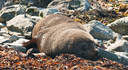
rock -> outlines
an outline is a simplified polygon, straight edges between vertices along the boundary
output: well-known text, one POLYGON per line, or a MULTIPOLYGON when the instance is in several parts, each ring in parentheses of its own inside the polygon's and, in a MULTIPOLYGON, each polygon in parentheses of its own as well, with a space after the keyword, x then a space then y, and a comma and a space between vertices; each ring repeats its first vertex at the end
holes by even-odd
POLYGON ((30 41, 28 39, 20 38, 20 39, 15 41, 15 42, 12 43, 14 44, 19 44, 30 41))
POLYGON ((99 49, 99 56, 104 57, 113 61, 115 61, 121 63, 125 65, 128 65, 128 57, 126 57, 116 54, 110 52, 102 49, 100 47, 99 49))
POLYGON ((0 9, 4 8, 2 7, 13 5, 12 0, 0 0, 0 9))
POLYGON ((48 8, 46 9, 40 10, 39 16, 44 17, 49 16, 47 15, 53 14, 57 12, 58 12, 58 10, 53 8, 48 8))
POLYGON ((128 35, 124 35, 123 37, 122 35, 122 38, 128 41, 128 35))
POLYGON ((27 51, 25 47, 20 47, 16 46, 18 47, 12 46, 9 47, 12 48, 16 49, 21 52, 25 52, 24 53, 27 51))
POLYGON ((89 0, 90 6, 91 4, 92 9, 102 9, 100 4, 95 0, 89 0))
POLYGON ((4 6, 8 6, 13 5, 12 0, 4 0, 4 6))
MULTIPOLYGON (((25 47, 19 46, 10 46, 10 48, 12 48, 17 49, 17 50, 25 53, 27 50, 25 47)), ((12 43, 10 44, 20 44, 28 41, 30 40, 26 39, 20 38, 20 39, 15 41, 12 43)))
POLYGON ((126 52, 116 52, 113 54, 119 55, 128 59, 128 53, 126 52))
POLYGON ((110 28, 95 20, 92 21, 91 20, 88 24, 84 24, 84 26, 90 33, 95 39, 103 40, 107 40, 112 39, 114 38, 115 34, 110 28))
POLYGON ((4 34, 8 34, 8 30, 7 27, 4 27, 0 29, 0 36, 2 36, 4 34))
POLYGON ((115 51, 120 52, 128 52, 128 41, 120 39, 121 40, 118 40, 114 43, 109 46, 108 46, 106 50, 108 51, 115 52, 115 51))
MULTIPOLYGON (((29 0, 28 2, 28 6, 34 6, 43 8, 47 7, 47 5, 53 0, 29 0)), ((21 0, 23 1, 25 0, 21 0)))
POLYGON ((57 14, 66 16, 67 15, 61 12, 56 12, 53 14, 57 14))
POLYGON ((51 8, 55 8, 59 10, 66 9, 73 9, 77 11, 85 11, 89 9, 90 7, 91 9, 91 5, 90 5, 88 0, 54 0, 46 7, 51 8))
POLYGON ((14 35, 9 38, 10 42, 11 42, 15 41, 19 39, 19 37, 15 35, 14 35))
POLYGON ((4 39, 4 37, 2 36, 0 36, 0 40, 4 39))
POLYGON ((31 20, 32 20, 36 22, 37 22, 43 18, 36 16, 31 16, 31 20))
POLYGON ((2 23, 0 23, 0 28, 2 28, 6 26, 6 24, 2 23))
MULTIPOLYGON (((9 43, 9 39, 7 39, 3 38, 5 39, 0 39, 0 44, 2 44, 9 43)), ((1 38, 2 38, 2 37, 1 36, 1 38)))
POLYGON ((7 32, 5 31, 0 31, 0 36, 4 35, 2 34, 7 34, 7 32))
POLYGON ((124 52, 115 52, 114 54, 121 56, 120 57, 120 61, 118 61, 124 64, 124 65, 128 65, 128 53, 124 52))
POLYGON ((4 1, 2 0, 0 0, 0 11, 4 5, 4 1))
POLYGON ((103 45, 103 41, 102 40, 94 39, 96 41, 94 42, 103 47, 106 47, 103 45))
POLYGON ((26 8, 26 6, 22 5, 13 5, 6 7, 2 8, 0 16, 0 22, 5 22, 11 19, 17 15, 22 14, 26 13, 25 12, 24 8, 26 8))
MULTIPOLYGON (((9 21, 7 21, 7 26, 9 30, 13 32, 18 32, 25 36, 26 36, 26 35, 31 37, 31 33, 35 23, 34 23, 30 20, 32 19, 28 17, 23 14, 19 15, 15 17, 9 21)), ((11 33, 12 32, 10 32, 10 33, 11 33)))
POLYGON ((32 16, 39 16, 39 9, 37 8, 38 7, 32 6, 26 9, 26 13, 32 16))
POLYGON ((127 21, 128 17, 126 17, 118 19, 111 23, 107 25, 107 26, 113 30, 115 32, 122 34, 128 34, 128 19, 127 21))

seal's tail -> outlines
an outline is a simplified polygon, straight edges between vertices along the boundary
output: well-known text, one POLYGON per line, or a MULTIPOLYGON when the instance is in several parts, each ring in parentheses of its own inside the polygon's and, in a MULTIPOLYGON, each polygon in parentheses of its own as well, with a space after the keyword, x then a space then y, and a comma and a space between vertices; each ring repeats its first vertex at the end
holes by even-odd
POLYGON ((21 44, 7 44, 11 46, 16 46, 25 47, 27 49, 33 48, 38 46, 37 45, 36 42, 37 44, 37 38, 33 38, 29 41, 21 44))

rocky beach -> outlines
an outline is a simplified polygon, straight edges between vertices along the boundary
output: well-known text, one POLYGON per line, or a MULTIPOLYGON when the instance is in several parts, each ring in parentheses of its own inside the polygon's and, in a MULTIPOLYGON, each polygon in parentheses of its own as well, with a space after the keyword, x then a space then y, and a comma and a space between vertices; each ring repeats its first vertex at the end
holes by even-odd
POLYGON ((0 70, 128 70, 128 1, 126 0, 0 0, 0 70), (97 46, 99 53, 98 57, 92 60, 88 60, 78 56, 74 54, 63 54, 57 55, 54 59, 49 56, 45 55, 45 53, 39 53, 38 49, 30 48, 32 49, 28 50, 25 48, 20 46, 8 45, 11 44, 20 44, 26 42, 28 42, 32 37, 32 31, 37 22, 43 18, 44 18, 51 14, 58 14, 66 16, 74 20, 75 21, 80 22, 90 34, 94 37, 95 41, 98 45, 103 47, 107 49, 103 49, 98 47, 97 46))

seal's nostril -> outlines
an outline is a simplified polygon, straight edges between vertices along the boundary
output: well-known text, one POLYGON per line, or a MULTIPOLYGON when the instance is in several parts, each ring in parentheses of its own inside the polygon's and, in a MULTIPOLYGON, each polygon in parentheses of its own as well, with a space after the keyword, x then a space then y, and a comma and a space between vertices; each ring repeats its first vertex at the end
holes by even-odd
POLYGON ((99 51, 95 51, 95 54, 98 55, 99 53, 99 51))

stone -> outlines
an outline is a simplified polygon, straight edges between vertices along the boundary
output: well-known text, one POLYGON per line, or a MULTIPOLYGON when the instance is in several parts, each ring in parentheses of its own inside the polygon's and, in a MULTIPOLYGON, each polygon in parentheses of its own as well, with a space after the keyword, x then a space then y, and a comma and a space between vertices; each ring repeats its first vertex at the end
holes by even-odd
POLYGON ((44 17, 49 16, 47 15, 53 14, 57 12, 58 12, 58 10, 53 8, 46 8, 48 9, 44 9, 40 10, 39 16, 44 17))
POLYGON ((126 17, 118 19, 111 23, 107 25, 107 26, 113 30, 115 32, 121 34, 126 34, 124 35, 128 34, 128 19, 127 21, 128 17, 126 17))
POLYGON ((24 53, 27 51, 25 47, 20 47, 16 46, 18 47, 12 46, 9 47, 12 48, 16 49, 21 52, 25 52, 24 53))
POLYGON ((37 7, 33 6, 30 6, 32 7, 28 7, 26 10, 26 13, 32 16, 39 16, 39 9, 37 7))
POLYGON ((54 0, 46 7, 51 8, 55 8, 59 10, 66 9, 73 9, 77 11, 85 11, 89 9, 90 7, 91 9, 91 5, 90 5, 88 0, 54 0))
POLYGON ((5 31, 0 31, 0 36, 4 35, 2 34, 7 34, 7 32, 5 31))
POLYGON ((91 4, 92 9, 102 9, 101 5, 97 2, 99 1, 93 0, 89 0, 90 6, 91 4))
POLYGON ((31 20, 32 20, 36 22, 37 22, 43 18, 36 16, 31 16, 31 20))
POLYGON ((109 46, 108 46, 106 50, 108 51, 115 52, 115 51, 120 52, 127 52, 128 54, 128 41, 121 39, 118 40, 114 43, 109 46))
POLYGON ((4 39, 4 37, 2 36, 0 36, 0 40, 4 39))
POLYGON ((0 23, 0 28, 2 28, 6 26, 6 24, 4 23, 0 23))
POLYGON ((19 39, 19 37, 15 35, 14 35, 9 38, 10 42, 11 42, 15 41, 19 39))
MULTIPOLYGON (((10 46, 10 48, 12 48, 16 49, 21 52, 25 52, 24 53, 28 50, 24 47, 22 46, 10 46)), ((11 44, 20 44, 28 41, 30 40, 21 38, 18 40, 16 40, 12 43, 8 43, 11 44)))
POLYGON ((9 6, 2 8, 0 16, 0 22, 5 22, 11 19, 17 15, 21 14, 25 14, 25 12, 24 8, 26 8, 26 6, 22 5, 12 5, 10 6, 9 6))
POLYGON ((115 35, 115 34, 111 29, 100 22, 95 20, 90 21, 88 24, 84 24, 84 26, 95 39, 104 40, 114 39, 115 35))
POLYGON ((4 8, 2 7, 13 5, 12 0, 0 0, 0 9, 4 8))
POLYGON ((26 36, 26 35, 31 37, 31 33, 33 28, 35 24, 35 22, 34 24, 31 20, 31 17, 28 17, 23 14, 19 15, 15 17, 9 21, 6 22, 8 28, 11 34, 11 32, 17 32, 22 34, 20 35, 26 36))
POLYGON ((128 35, 124 35, 123 37, 122 35, 122 38, 128 41, 128 35))
MULTIPOLYGON (((46 8, 47 6, 52 0, 29 0, 28 2, 28 6, 36 6, 37 7, 46 8)), ((23 0, 21 1, 25 1, 27 0, 23 0)))
POLYGON ((99 49, 99 56, 104 57, 113 61, 115 61, 121 63, 125 65, 128 65, 128 57, 121 56, 121 55, 116 53, 115 55, 114 53, 101 49, 100 47, 99 49))

